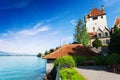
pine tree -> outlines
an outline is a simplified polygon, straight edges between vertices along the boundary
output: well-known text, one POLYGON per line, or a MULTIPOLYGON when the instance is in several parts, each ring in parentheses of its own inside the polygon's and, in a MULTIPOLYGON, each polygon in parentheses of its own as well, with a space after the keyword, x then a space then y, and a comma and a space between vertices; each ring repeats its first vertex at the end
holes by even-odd
POLYGON ((75 28, 74 39, 74 43, 81 43, 86 46, 87 45, 89 40, 89 36, 87 32, 86 27, 83 23, 81 19, 79 19, 77 24, 75 28))

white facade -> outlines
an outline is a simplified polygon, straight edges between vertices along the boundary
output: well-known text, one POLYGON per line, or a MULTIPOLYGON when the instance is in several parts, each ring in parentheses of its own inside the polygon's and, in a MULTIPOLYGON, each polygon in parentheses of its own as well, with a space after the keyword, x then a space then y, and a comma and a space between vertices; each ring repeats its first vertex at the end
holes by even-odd
POLYGON ((85 18, 86 26, 88 34, 89 33, 94 32, 94 28, 96 33, 99 27, 102 31, 103 30, 106 28, 104 27, 108 28, 107 25, 106 15, 100 15, 102 16, 97 16, 96 15, 96 19, 92 19, 94 18, 95 18, 95 17, 85 18))
POLYGON ((90 37, 90 43, 89 43, 91 47, 92 45, 92 43, 97 37, 100 41, 101 39, 102 45, 108 45, 108 44, 110 41, 110 34, 109 30, 107 26, 107 23, 106 14, 104 10, 104 6, 102 6, 101 10, 97 9, 98 8, 93 8, 88 15, 85 16, 85 20, 87 31, 90 37))

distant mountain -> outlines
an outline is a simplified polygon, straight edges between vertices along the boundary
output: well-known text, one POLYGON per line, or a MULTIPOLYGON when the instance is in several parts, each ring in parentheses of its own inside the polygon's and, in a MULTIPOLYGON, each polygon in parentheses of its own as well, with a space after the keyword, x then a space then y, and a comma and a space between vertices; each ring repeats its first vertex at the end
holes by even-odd
POLYGON ((6 52, 0 51, 0 56, 10 56, 10 53, 6 52))
POLYGON ((0 56, 35 56, 37 55, 29 54, 23 54, 25 53, 21 54, 8 52, 0 51, 0 56))

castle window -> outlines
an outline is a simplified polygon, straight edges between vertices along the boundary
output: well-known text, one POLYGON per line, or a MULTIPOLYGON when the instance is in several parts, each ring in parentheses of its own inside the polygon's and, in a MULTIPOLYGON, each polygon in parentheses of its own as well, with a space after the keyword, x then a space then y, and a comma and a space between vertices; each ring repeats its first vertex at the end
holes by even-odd
POLYGON ((98 33, 98 37, 101 37, 101 33, 98 33))
POLYGON ((100 17, 103 18, 103 16, 100 17))
POLYGON ((98 17, 93 17, 93 21, 94 20, 98 19, 98 17))
POLYGON ((108 35, 107 31, 106 33, 105 31, 105 37, 109 36, 108 35))
POLYGON ((106 44, 109 44, 109 40, 106 40, 106 44))
POLYGON ((103 40, 103 44, 106 44, 106 40, 103 40))

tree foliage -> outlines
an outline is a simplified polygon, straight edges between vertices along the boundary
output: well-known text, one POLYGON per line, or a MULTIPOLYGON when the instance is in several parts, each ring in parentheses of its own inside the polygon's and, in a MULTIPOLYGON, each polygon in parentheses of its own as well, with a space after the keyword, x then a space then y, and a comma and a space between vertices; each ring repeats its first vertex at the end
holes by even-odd
POLYGON ((120 55, 120 30, 117 26, 116 28, 115 26, 114 31, 111 35, 109 46, 109 48, 110 52, 115 53, 119 53, 120 55))
POLYGON ((49 51, 44 51, 46 52, 43 54, 47 55, 51 53, 49 51))
POLYGON ((93 47, 97 48, 102 46, 102 42, 97 38, 92 42, 93 47))
POLYGON ((86 46, 87 45, 89 40, 89 36, 87 32, 87 30, 85 24, 81 21, 83 20, 79 19, 77 24, 75 28, 74 38, 74 42, 72 43, 81 43, 86 46))
POLYGON ((37 57, 41 57, 42 55, 42 53, 38 53, 37 57))
POLYGON ((44 52, 46 53, 43 54, 47 55, 55 51, 61 47, 55 47, 57 48, 52 48, 44 52))

